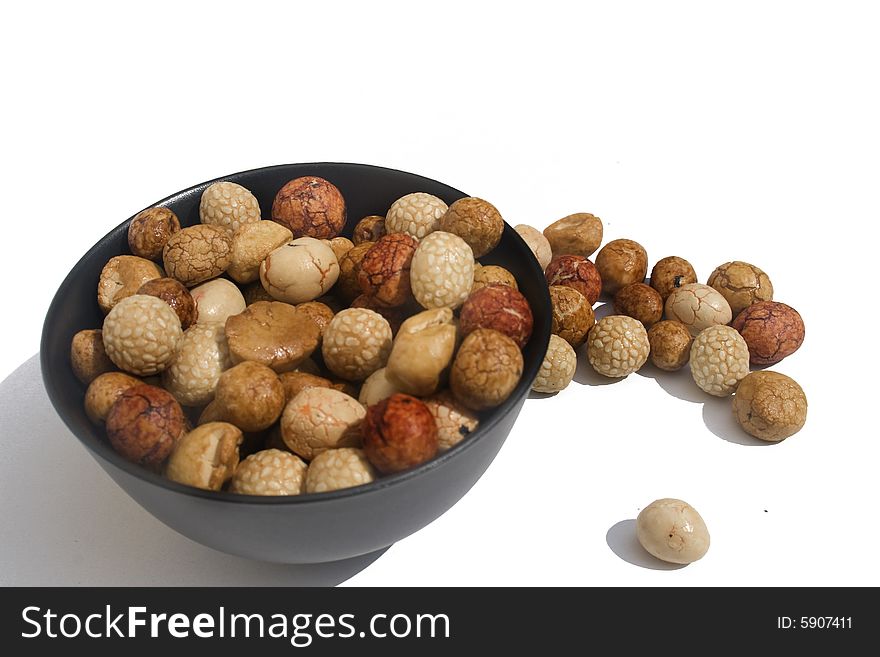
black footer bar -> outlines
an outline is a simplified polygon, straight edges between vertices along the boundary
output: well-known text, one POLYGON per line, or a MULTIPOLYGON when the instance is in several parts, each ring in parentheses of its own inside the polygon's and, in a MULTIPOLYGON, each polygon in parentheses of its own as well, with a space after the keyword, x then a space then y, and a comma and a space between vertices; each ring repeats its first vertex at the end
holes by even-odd
POLYGON ((629 650, 641 647, 665 651, 737 648, 808 646, 815 649, 864 645, 878 620, 873 589, 692 589, 645 589, 623 588, 575 589, 518 588, 492 589, 381 589, 195 588, 105 589, 3 588, 0 607, 3 648, 18 648, 9 655, 36 648, 86 648, 90 655, 119 654, 120 649, 143 646, 170 652, 206 648, 212 655, 237 654, 252 647, 261 654, 350 654, 381 650, 383 654, 446 654, 457 648, 527 651, 541 650, 543 654, 568 654, 572 649, 590 651, 601 645, 629 650))

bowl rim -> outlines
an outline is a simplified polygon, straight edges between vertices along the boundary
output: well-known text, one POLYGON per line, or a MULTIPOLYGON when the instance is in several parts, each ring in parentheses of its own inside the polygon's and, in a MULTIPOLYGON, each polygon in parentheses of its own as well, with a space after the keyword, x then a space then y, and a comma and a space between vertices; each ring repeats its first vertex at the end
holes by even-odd
MULTIPOLYGON (((59 408, 56 398, 59 393, 54 384, 47 355, 51 332, 48 322, 44 320, 40 348, 41 374, 45 389, 56 412, 73 435, 94 456, 145 482, 179 493, 216 502, 258 505, 294 505, 315 504, 375 493, 397 486, 427 473, 464 454, 526 398, 543 359, 536 359, 531 363, 525 363, 518 388, 491 417, 481 420, 477 429, 451 448, 438 454, 428 461, 408 470, 382 476, 366 484, 324 492, 282 496, 260 496, 202 489, 173 481, 158 473, 125 459, 108 446, 106 452, 97 450, 79 435, 71 420, 59 408)), ((250 169, 224 175, 189 187, 169 195, 149 205, 145 209, 160 206, 192 194, 214 183, 238 177, 292 167, 337 167, 370 169, 416 177, 451 189, 465 197, 465 193, 437 180, 397 169, 369 164, 327 161, 279 164, 250 169)), ((136 213, 108 232, 86 251, 68 273, 56 291, 46 313, 46 318, 52 316, 63 295, 74 283, 73 276, 79 265, 102 246, 103 242, 113 234, 126 228, 136 213)), ((529 248, 519 234, 505 221, 503 231, 529 253, 529 248)), ((532 258, 535 275, 544 276, 536 259, 532 258)), ((533 333, 531 339, 542 338, 533 333)), ((549 331, 544 342, 549 342, 549 331)))

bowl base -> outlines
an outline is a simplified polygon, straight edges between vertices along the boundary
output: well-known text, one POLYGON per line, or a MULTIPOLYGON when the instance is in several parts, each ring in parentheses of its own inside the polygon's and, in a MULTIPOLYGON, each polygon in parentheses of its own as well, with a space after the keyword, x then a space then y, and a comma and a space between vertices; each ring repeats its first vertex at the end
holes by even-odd
POLYGON ((364 554, 337 560, 314 562, 290 561, 271 561, 267 563, 274 563, 305 568, 326 569, 329 571, 337 570, 342 571, 353 570, 352 575, 367 567, 383 555, 394 543, 377 550, 364 554))
POLYGON ((342 584, 370 566, 386 552, 391 546, 390 545, 378 550, 365 554, 333 561, 314 563, 281 563, 271 562, 273 567, 279 569, 278 584, 282 586, 325 587, 342 584))

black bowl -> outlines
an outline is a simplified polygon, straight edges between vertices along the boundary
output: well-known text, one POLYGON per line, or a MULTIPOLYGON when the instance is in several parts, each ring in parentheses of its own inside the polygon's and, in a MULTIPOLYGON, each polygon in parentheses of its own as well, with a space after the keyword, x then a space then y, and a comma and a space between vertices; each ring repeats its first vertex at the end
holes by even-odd
MULTIPOLYGON (((534 312, 534 332, 524 351, 524 373, 518 387, 505 403, 487 414, 476 431, 458 445, 422 466, 359 487, 326 493, 286 497, 241 496, 223 492, 209 492, 181 485, 124 460, 107 444, 102 427, 93 426, 83 411, 84 386, 73 375, 68 358, 72 336, 81 329, 101 327, 103 318, 96 301, 96 286, 102 266, 113 256, 128 253, 127 236, 128 219, 109 233, 85 254, 62 283, 49 308, 42 333, 41 368, 48 395, 63 421, 121 488, 158 519, 189 538, 221 551, 261 560, 290 563, 313 563, 339 560, 379 550, 427 525, 455 504, 480 477, 496 455, 512 427, 541 364, 550 336, 550 301, 542 271, 523 240, 506 224, 500 245, 481 262, 506 266, 516 277, 534 312)), ((316 163, 273 166, 235 174, 219 179, 237 182, 251 190, 259 200, 264 218, 269 216, 274 193, 290 179, 311 174, 328 179, 342 191, 348 207, 347 235, 363 215, 384 214, 396 198, 415 191, 429 192, 449 203, 467 195, 439 182, 401 171, 356 164, 316 163)), ((197 224, 200 195, 210 181, 172 195, 156 204, 171 208, 185 225, 197 224)))

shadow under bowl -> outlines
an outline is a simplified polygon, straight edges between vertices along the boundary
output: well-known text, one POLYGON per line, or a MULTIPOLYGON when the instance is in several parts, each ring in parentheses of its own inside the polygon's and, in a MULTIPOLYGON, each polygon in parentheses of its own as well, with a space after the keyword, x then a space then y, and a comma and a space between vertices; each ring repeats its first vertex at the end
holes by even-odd
MULTIPOLYGON (((284 497, 264 497, 205 491, 178 484, 123 459, 108 445, 102 428, 90 423, 83 409, 84 387, 73 375, 69 360, 70 341, 78 330, 101 327, 103 318, 96 301, 96 286, 102 267, 111 257, 128 253, 127 231, 130 218, 111 231, 86 253, 61 284, 47 313, 41 339, 41 369, 48 396, 62 420, 114 481, 147 511, 176 531, 200 543, 222 551, 259 560, 286 563, 316 563, 340 560, 378 551, 424 527, 448 510, 472 487, 493 460, 513 426, 545 354, 550 334, 550 301, 543 273, 527 246, 512 228, 506 224, 500 245, 481 262, 502 265, 514 274, 534 313, 534 332, 524 351, 524 372, 516 390, 502 405, 485 414, 477 430, 460 444, 415 469, 379 479, 368 485, 326 493, 284 497)), ((383 215, 397 198, 417 190, 434 194, 449 204, 467 194, 436 181, 401 171, 360 164, 316 163, 279 165, 237 173, 217 179, 236 182, 251 190, 259 201, 264 219, 269 217, 275 193, 289 180, 306 175, 322 176, 337 186, 347 201, 348 220, 343 234, 350 236, 356 222, 365 215, 383 215)), ((215 180, 183 190, 155 204, 172 208, 184 226, 198 224, 201 192, 215 180)))

